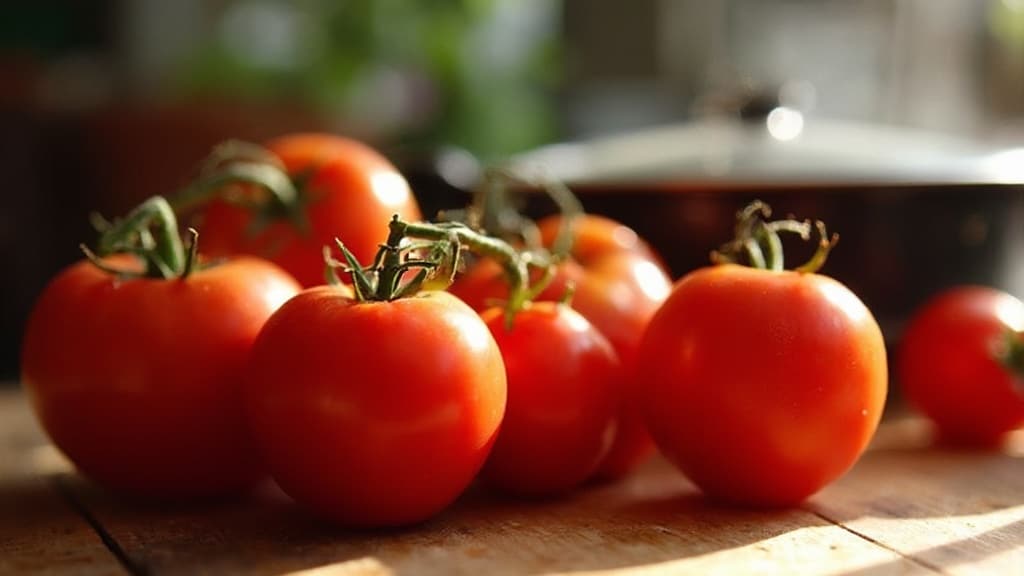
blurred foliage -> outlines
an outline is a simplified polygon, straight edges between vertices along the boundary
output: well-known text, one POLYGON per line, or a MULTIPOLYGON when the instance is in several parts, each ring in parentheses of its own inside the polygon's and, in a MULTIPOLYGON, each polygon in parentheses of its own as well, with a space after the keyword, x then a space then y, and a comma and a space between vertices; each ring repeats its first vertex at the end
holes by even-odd
POLYGON ((329 118, 340 130, 375 139, 424 144, 452 144, 464 147, 484 157, 500 156, 550 141, 554 136, 553 97, 560 75, 561 50, 558 35, 559 3, 553 0, 432 0, 424 2, 401 0, 362 0, 278 2, 262 1, 227 1, 218 17, 218 29, 181 64, 176 88, 186 95, 298 102, 329 118))
POLYGON ((1024 0, 990 0, 988 14, 988 25, 995 37, 1005 45, 1018 49, 1024 48, 1024 0))

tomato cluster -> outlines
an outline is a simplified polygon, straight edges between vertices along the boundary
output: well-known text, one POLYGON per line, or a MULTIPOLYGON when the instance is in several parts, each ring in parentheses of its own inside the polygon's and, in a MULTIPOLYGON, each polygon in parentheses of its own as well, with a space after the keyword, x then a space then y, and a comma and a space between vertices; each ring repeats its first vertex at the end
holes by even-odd
MULTIPOLYGON (((573 287, 572 307, 585 317, 612 345, 622 364, 623 397, 612 444, 596 469, 598 477, 608 479, 620 478, 641 463, 655 448, 627 389, 635 387, 638 379, 636 361, 637 349, 648 322, 670 291, 671 281, 654 252, 632 229, 602 216, 582 215, 573 227, 574 240, 569 258, 558 265, 549 285, 536 298, 541 301, 560 301, 569 286, 573 287)), ((509 291, 501 269, 494 261, 482 261, 451 285, 450 290, 481 313, 494 302, 506 299, 509 291)), ((542 241, 549 246, 553 244, 563 223, 560 217, 549 217, 538 223, 542 241)))
MULTIPOLYGON (((710 498, 740 505, 783 506, 798 504, 849 469, 871 440, 886 402, 888 371, 882 334, 869 309, 841 283, 817 273, 834 243, 820 223, 768 220, 768 208, 757 202, 738 214, 736 238, 716 251, 714 265, 692 271, 673 284, 656 253, 628 227, 607 218, 568 212, 531 224, 529 247, 490 236, 466 223, 424 223, 406 182, 388 161, 361 143, 324 134, 286 136, 260 147, 235 143, 216 150, 195 183, 171 202, 201 223, 202 235, 183 245, 171 205, 157 196, 117 222, 103 224, 97 252, 59 274, 39 298, 23 338, 23 383, 47 433, 85 475, 116 490, 161 497, 221 494, 242 489, 269 474, 291 497, 314 513, 349 526, 394 526, 424 521, 447 507, 476 479, 498 491, 528 497, 558 495, 592 480, 616 480, 637 467, 656 447, 710 498), (797 233, 806 239, 816 232, 821 238, 810 262, 791 271, 783 267, 780 234, 797 233), (480 255, 446 291, 468 250, 480 255), (324 251, 337 238, 342 260, 324 251)), ((905 333, 898 371, 906 393, 950 440, 988 444, 1024 421, 1024 405, 1015 376, 1024 366, 1024 304, 994 290, 970 288, 949 292, 923 308, 905 333)))

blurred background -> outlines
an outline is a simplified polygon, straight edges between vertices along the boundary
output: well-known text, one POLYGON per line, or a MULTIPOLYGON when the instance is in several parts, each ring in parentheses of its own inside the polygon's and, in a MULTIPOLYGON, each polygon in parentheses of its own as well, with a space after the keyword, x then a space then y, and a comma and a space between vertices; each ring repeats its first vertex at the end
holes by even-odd
POLYGON ((0 165, 4 183, 0 208, 0 256, 6 264, 0 288, 0 380, 16 378, 21 331, 32 302, 50 276, 79 257, 77 244, 94 238, 86 217, 91 210, 116 216, 151 194, 170 193, 185 184, 212 145, 229 137, 257 140, 297 130, 325 130, 361 138, 380 148, 407 173, 427 213, 463 199, 456 191, 471 184, 472 170, 452 168, 516 156, 550 161, 549 171, 579 180, 585 205, 637 226, 664 253, 674 275, 681 275, 726 237, 736 205, 766 192, 805 216, 839 219, 844 239, 834 274, 850 284, 880 315, 888 334, 897 332, 908 308, 940 285, 973 280, 1016 290, 1024 287, 1015 267, 1024 239, 1021 193, 1024 135, 1024 0, 435 0, 427 3, 398 0, 176 0, 97 1, 37 0, 5 3, 0 24, 0 165), (591 140, 616 144, 604 152, 619 171, 598 175, 592 148, 544 148, 545 144, 591 140), (929 233, 948 235, 950 244, 906 239, 929 233), (629 133, 654 137, 605 141, 602 137, 629 133), (922 262, 909 269, 898 256, 922 262))

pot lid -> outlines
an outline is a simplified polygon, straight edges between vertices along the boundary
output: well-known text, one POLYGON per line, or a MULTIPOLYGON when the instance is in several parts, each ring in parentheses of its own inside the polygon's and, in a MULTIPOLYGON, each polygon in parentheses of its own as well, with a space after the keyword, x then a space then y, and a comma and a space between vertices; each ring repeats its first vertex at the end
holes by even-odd
POLYGON ((540 174, 576 185, 620 186, 642 184, 649 186, 686 184, 704 187, 845 185, 1010 184, 1024 183, 1024 148, 998 149, 976 141, 941 134, 890 126, 805 117, 799 110, 779 106, 758 119, 708 118, 688 123, 664 126, 627 134, 545 146, 513 158, 512 167, 526 174, 540 174))

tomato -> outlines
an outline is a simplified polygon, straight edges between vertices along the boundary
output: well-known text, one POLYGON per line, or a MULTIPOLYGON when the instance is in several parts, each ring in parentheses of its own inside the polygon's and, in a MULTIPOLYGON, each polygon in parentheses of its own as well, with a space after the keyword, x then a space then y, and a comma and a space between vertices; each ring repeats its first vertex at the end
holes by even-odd
MULTIPOLYGON (((194 272, 185 279, 118 279, 84 260, 64 270, 47 285, 28 321, 22 352, 22 382, 46 433, 84 475, 107 487, 138 494, 165 497, 219 494, 243 487, 265 474, 247 430, 242 401, 242 375, 253 341, 271 313, 300 289, 296 281, 274 264, 251 258, 243 258, 194 272)), ((106 262, 128 267, 136 261, 120 256, 106 262)))
MULTIPOLYGON (((593 262, 613 253, 625 252, 643 256, 661 265, 661 260, 654 250, 630 228, 610 218, 593 214, 585 214, 578 218, 574 226, 574 240, 571 254, 575 260, 585 263, 593 262)), ((562 224, 562 216, 554 215, 539 220, 537 225, 543 243, 548 246, 552 245, 558 234, 562 224)))
POLYGON ((239 253, 252 254, 267 258, 279 264, 307 287, 324 283, 323 246, 333 246, 334 237, 341 238, 360 261, 371 261, 384 237, 380 224, 396 213, 407 220, 418 220, 421 216, 418 206, 404 178, 390 162, 376 151, 357 141, 331 135, 311 133, 285 136, 267 143, 267 149, 279 158, 287 171, 297 183, 309 229, 303 233, 289 220, 278 220, 254 234, 249 230, 254 218, 251 209, 221 200, 214 200, 205 208, 202 221, 203 239, 201 247, 204 253, 213 256, 228 256, 239 253))
POLYGON ((711 498, 744 505, 781 506, 797 504, 849 469, 867 445, 879 421, 887 391, 887 365, 882 333, 870 312, 854 294, 834 279, 812 273, 755 269, 728 263, 696 270, 680 280, 649 325, 639 350, 640 382, 637 398, 649 428, 663 454, 711 498))
MULTIPOLYGON (((569 282, 576 286, 571 305, 593 324, 611 342, 624 366, 626 387, 635 386, 635 359, 638 346, 648 322, 669 292, 672 284, 653 251, 628 227, 601 216, 587 215, 578 218, 571 259, 559 265, 554 279, 537 300, 562 300, 569 282)), ((654 446, 637 411, 632 405, 631 395, 627 395, 623 405, 615 441, 596 473, 599 478, 614 479, 624 475, 653 453, 654 446)), ((493 301, 507 297, 507 289, 500 267, 492 262, 484 261, 474 266, 449 289, 477 310, 484 310, 493 301)), ((544 241, 549 244, 553 241, 560 222, 559 217, 549 217, 538 223, 544 241)))
POLYGON ((899 351, 899 376, 902 389, 909 401, 933 421, 942 440, 963 444, 990 445, 998 442, 1007 432, 1024 424, 1024 398, 1019 377, 1006 362, 1012 347, 1021 347, 1020 331, 1024 329, 1024 304, 1013 296, 995 289, 977 286, 961 286, 945 291, 926 302, 913 316, 904 334, 899 351))
POLYGON ((498 343, 508 375, 508 406, 496 444, 482 472, 482 478, 490 485, 510 493, 531 496, 551 495, 566 491, 582 483, 592 474, 611 445, 620 402, 622 382, 621 363, 607 339, 581 315, 565 305, 539 301, 516 313, 512 327, 506 326, 504 310, 495 308, 485 311, 482 316, 498 343))
POLYGON ((393 526, 418 522, 433 516, 458 497, 478 473, 496 437, 506 404, 506 377, 499 349, 478 314, 447 292, 425 292, 398 300, 359 302, 339 288, 327 286, 308 289, 288 302, 270 318, 255 344, 248 372, 246 399, 251 426, 274 477, 284 491, 315 514, 344 524, 360 526, 393 526))

